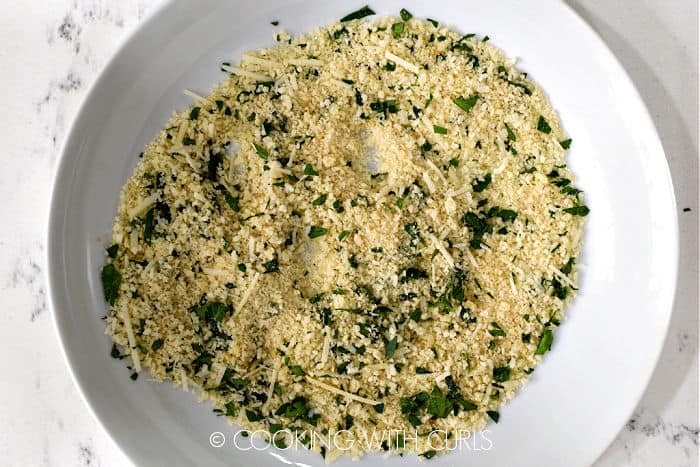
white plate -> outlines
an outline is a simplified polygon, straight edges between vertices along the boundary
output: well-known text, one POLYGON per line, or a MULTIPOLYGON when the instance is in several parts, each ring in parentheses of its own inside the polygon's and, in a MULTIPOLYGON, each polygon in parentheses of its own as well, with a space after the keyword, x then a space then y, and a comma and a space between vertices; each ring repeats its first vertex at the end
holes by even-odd
MULTIPOLYGON (((581 292, 556 335, 555 345, 533 376, 531 383, 501 411, 501 423, 489 426, 490 450, 463 449, 432 461, 433 465, 500 466, 506 465, 579 466, 591 464, 614 437, 638 402, 657 360, 669 321, 675 284, 677 259, 677 220, 672 185, 661 144, 644 105, 625 72, 596 34, 560 1, 390 0, 371 4, 379 14, 396 14, 403 6, 419 17, 431 17, 464 31, 487 35, 511 57, 521 57, 519 66, 544 88, 574 142, 568 158, 591 212, 586 225, 581 292)), ((54 316, 67 361, 84 398, 102 424, 130 458, 140 465, 274 465, 281 457, 289 463, 323 464, 319 456, 306 452, 236 450, 230 439, 234 430, 191 395, 145 380, 131 381, 123 363, 109 358, 110 345, 101 318, 106 312, 99 277, 120 188, 130 174, 143 147, 163 125, 173 110, 185 108, 191 101, 180 93, 186 87, 206 94, 213 84, 225 78, 217 66, 251 48, 272 44, 274 18, 295 34, 335 20, 363 4, 358 2, 298 1, 180 1, 165 4, 130 37, 94 84, 66 140, 54 188, 48 237, 48 272, 54 316), (219 449, 211 447, 208 439, 214 430, 224 433, 229 442, 219 449)), ((390 459, 389 465, 416 464, 414 457, 390 459)), ((378 466, 381 456, 369 456, 361 463, 378 466)), ((336 465, 353 464, 347 459, 336 465)))

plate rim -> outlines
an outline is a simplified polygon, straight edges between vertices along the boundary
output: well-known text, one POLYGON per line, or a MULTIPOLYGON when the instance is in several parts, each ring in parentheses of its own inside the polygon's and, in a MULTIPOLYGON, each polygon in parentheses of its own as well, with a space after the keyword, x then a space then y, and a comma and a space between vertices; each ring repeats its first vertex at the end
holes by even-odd
MULTIPOLYGON (((676 195, 668 159, 659 134, 646 102, 632 78, 616 54, 612 51, 598 31, 565 0, 560 0, 561 5, 568 15, 584 29, 588 31, 613 64, 619 69, 627 87, 631 90, 636 100, 641 104, 642 116, 647 126, 652 132, 651 138, 658 144, 659 156, 663 157, 664 181, 670 193, 672 223, 670 227, 673 231, 672 240, 672 245, 669 249, 672 257, 670 263, 674 265, 670 282, 672 289, 666 309, 668 309, 664 322, 663 338, 657 344, 653 365, 650 366, 643 385, 639 389, 634 398, 635 402, 625 418, 630 419, 646 392, 659 364, 669 332, 671 318, 674 310, 678 291, 679 256, 680 248, 679 225, 676 195)), ((623 424, 615 435, 604 447, 596 457, 594 462, 597 462, 615 441, 624 427, 623 424)))
MULTIPOLYGON (((98 402, 89 394, 84 382, 78 377, 75 362, 70 359, 64 325, 66 312, 56 293, 58 279, 54 277, 60 272, 60 264, 52 260, 57 254, 59 247, 56 233, 61 225, 56 207, 65 189, 66 174, 70 160, 67 150, 76 136, 78 124, 84 117, 96 93, 104 86, 104 82, 129 48, 135 46, 134 40, 166 11, 178 4, 182 0, 164 0, 150 11, 121 38, 91 84, 72 118, 61 144, 52 179, 44 240, 46 245, 44 257, 45 262, 44 277, 47 290, 48 306, 61 354, 77 392, 98 425, 122 454, 134 465, 139 465, 136 455, 129 447, 117 441, 117 435, 102 416, 98 402)), ((666 239, 670 259, 669 264, 675 265, 669 279, 669 285, 672 289, 665 307, 663 338, 659 339, 653 353, 655 357, 634 397, 634 403, 627 416, 628 420, 644 395, 659 363, 667 338, 678 291, 679 255, 680 241, 676 195, 667 156, 657 129, 647 105, 627 70, 593 26, 564 0, 552 0, 571 20, 588 33, 607 60, 617 71, 642 111, 637 117, 651 133, 647 138, 655 143, 657 148, 652 159, 659 158, 663 159, 663 183, 670 194, 671 223, 668 227, 672 232, 671 238, 666 239)), ((599 460, 615 440, 624 426, 619 429, 597 455, 593 461, 599 460)))

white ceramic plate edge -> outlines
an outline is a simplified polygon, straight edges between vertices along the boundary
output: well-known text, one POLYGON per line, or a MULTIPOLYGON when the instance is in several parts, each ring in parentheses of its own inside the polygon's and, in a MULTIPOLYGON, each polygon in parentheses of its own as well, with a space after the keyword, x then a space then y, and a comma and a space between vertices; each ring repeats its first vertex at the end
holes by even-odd
MULTIPOLYGON (((628 411, 626 419, 630 418, 642 398, 659 363, 662 351, 667 337, 669 325, 675 301, 679 261, 679 240, 677 208, 673 183, 665 152, 661 143, 659 135, 647 106, 634 82, 620 61, 610 49, 602 38, 593 27, 574 10, 565 0, 561 0, 562 5, 568 12, 574 21, 578 22, 582 28, 588 30, 608 56, 609 60, 617 67, 627 83, 627 87, 641 104, 643 114, 637 117, 644 121, 646 128, 652 135, 658 146, 658 151, 663 157, 662 170, 665 182, 671 195, 672 229, 673 233, 668 245, 672 255, 671 262, 676 265, 673 271, 673 276, 670 281, 671 290, 667 305, 668 311, 664 325, 664 338, 659 340, 653 353, 656 356, 645 377, 645 383, 640 388, 635 397, 630 399, 635 402, 628 411)), ((596 459, 596 460, 609 448, 616 438, 612 438, 602 449, 596 459)), ((624 428, 621 424, 620 429, 624 428)))
POLYGON ((116 59, 139 34, 142 29, 146 27, 165 10, 170 6, 173 0, 164 0, 119 40, 112 54, 91 84, 77 111, 71 120, 60 147, 59 156, 56 161, 56 170, 52 182, 47 219, 45 261, 45 280, 47 291, 49 312, 52 318, 55 333, 63 359, 66 365, 72 381, 80 397, 87 407, 91 415, 98 425, 124 456, 128 458, 134 465, 138 465, 133 456, 118 442, 114 433, 103 422, 100 415, 101 411, 96 403, 87 395, 72 363, 62 332, 63 326, 56 310, 56 293, 51 278, 54 273, 50 258, 55 247, 53 247, 55 226, 58 222, 55 206, 57 202, 59 185, 63 175, 69 168, 65 163, 66 151, 70 144, 79 122, 93 96, 116 63, 116 59))
MULTIPOLYGON (((78 391, 98 423, 127 457, 133 459, 126 448, 117 443, 115 434, 101 421, 101 411, 98 405, 86 394, 73 366, 68 347, 64 344, 62 332, 63 324, 56 310, 56 292, 51 278, 62 272, 54 270, 56 265, 50 262, 50 258, 56 255, 54 246, 55 238, 52 234, 60 223, 55 207, 59 201, 59 182, 72 167, 66 164, 66 149, 70 144, 77 124, 81 119, 96 90, 100 88, 105 78, 116 66, 117 60, 123 52, 147 26, 174 2, 167 0, 157 7, 133 30, 128 33, 91 86, 72 122, 61 147, 60 156, 57 162, 57 171, 53 181, 47 236, 46 262, 48 266, 46 270, 49 305, 62 353, 68 365, 69 371, 78 391)), ((568 11, 573 20, 577 22, 594 37, 608 56, 608 60, 618 69, 627 82, 627 86, 634 95, 629 97, 640 102, 643 115, 636 115, 636 120, 641 123, 651 135, 647 138, 658 142, 658 151, 664 158, 664 163, 659 164, 664 181, 671 193, 674 193, 669 169, 665 161, 665 155, 649 112, 633 82, 620 63, 589 24, 584 20, 566 3, 562 1, 562 6, 568 11)), ((672 195, 671 201, 673 212, 672 237, 667 240, 668 252, 674 256, 668 259, 676 266, 669 281, 672 287, 667 306, 671 309, 675 292, 678 269, 678 229, 675 199, 672 195)), ((655 343, 655 361, 651 364, 645 378, 646 383, 630 401, 629 417, 642 396, 658 362, 665 338, 655 343)), ((667 330, 671 315, 670 311, 666 314, 665 329, 667 330)))

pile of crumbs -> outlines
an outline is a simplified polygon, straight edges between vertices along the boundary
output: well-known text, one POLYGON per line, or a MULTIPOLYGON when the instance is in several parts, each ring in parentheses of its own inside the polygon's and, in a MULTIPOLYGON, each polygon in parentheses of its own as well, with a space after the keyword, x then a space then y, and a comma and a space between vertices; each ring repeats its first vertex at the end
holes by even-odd
MULTIPOLYGON (((301 429, 323 438, 340 431, 339 440, 354 440, 352 449, 303 442, 330 461, 344 453, 357 458, 367 451, 412 452, 429 459, 454 443, 458 430, 474 431, 500 419, 499 409, 525 382, 551 346, 564 309, 576 292, 577 265, 586 208, 564 159, 570 144, 542 90, 482 36, 461 34, 402 10, 400 17, 363 18, 374 13, 366 7, 336 22, 295 38, 279 32, 276 46, 244 54, 240 62, 220 65, 227 78, 206 97, 187 90, 195 105, 173 117, 147 148, 122 192, 102 279, 109 308, 106 331, 115 341, 111 356, 128 359, 133 378, 146 369, 154 379, 199 392, 219 414, 249 431, 262 430, 270 436, 283 430, 301 429), (390 433, 378 442, 369 438, 376 433, 390 433), (409 444, 401 432, 413 433, 409 444), (439 431, 450 436, 429 437, 439 431)), ((286 447, 294 440, 275 435, 277 447, 286 447)))

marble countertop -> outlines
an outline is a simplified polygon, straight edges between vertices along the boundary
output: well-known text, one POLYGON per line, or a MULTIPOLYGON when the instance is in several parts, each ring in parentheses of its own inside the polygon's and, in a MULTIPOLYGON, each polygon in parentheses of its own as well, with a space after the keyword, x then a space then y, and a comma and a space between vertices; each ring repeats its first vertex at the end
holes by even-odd
MULTIPOLYGON (((48 309, 44 276, 45 227, 52 179, 64 134, 90 84, 128 31, 134 28, 159 2, 146 0, 29 0, 22 2, 4 1, 0 32, 0 81, 5 103, 0 119, 0 132, 5 149, 1 160, 10 166, 0 172, 0 300, 5 311, 0 314, 0 346, 5 362, 0 378, 0 464, 23 466, 44 465, 123 466, 131 464, 90 415, 67 371, 48 309)), ((698 466, 698 29, 698 3, 694 0, 570 0, 570 4, 599 32, 630 74, 649 107, 663 143, 671 169, 678 204, 681 240, 681 262, 676 302, 664 350, 646 393, 632 416, 596 466, 698 466)))

